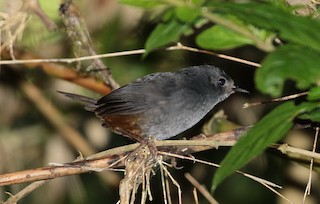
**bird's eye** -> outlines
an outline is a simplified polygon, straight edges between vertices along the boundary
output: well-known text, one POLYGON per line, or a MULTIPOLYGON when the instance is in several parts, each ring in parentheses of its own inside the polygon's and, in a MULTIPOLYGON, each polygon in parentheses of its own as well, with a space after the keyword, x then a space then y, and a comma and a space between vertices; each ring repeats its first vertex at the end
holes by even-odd
POLYGON ((224 78, 220 78, 218 79, 218 83, 220 86, 224 86, 226 82, 226 79, 224 78))

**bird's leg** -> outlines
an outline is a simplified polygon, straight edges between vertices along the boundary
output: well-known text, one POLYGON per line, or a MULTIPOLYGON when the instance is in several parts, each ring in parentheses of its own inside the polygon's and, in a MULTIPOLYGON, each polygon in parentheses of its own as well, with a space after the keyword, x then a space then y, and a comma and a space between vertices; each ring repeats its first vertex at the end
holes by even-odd
POLYGON ((155 142, 156 140, 155 138, 150 136, 151 137, 145 137, 137 142, 139 142, 141 144, 127 156, 129 160, 134 160, 143 158, 147 158, 151 160, 155 160, 157 156, 158 152, 155 142))
POLYGON ((156 139, 155 137, 151 136, 149 136, 146 142, 146 144, 149 149, 150 153, 153 157, 153 158, 157 158, 156 157, 158 153, 158 150, 155 143, 156 139))

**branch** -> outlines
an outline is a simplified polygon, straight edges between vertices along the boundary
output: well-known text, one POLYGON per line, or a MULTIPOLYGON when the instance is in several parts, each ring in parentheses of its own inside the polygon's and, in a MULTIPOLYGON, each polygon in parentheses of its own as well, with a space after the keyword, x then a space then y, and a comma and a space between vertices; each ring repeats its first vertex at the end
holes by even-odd
MULTIPOLYGON (((14 184, 37 181, 78 174, 95 171, 101 171, 106 169, 123 167, 125 162, 124 158, 140 145, 136 143, 104 151, 86 158, 80 159, 76 161, 59 165, 50 166, 27 170, 9 173, 0 175, 0 186, 10 185, 14 184)), ((187 155, 191 153, 203 151, 214 148, 217 148, 221 146, 233 146, 238 138, 246 132, 247 128, 240 128, 229 132, 219 133, 211 136, 205 137, 202 135, 195 136, 189 140, 174 140, 154 141, 159 150, 171 153, 183 155, 187 155)))
POLYGON ((214 199, 205 186, 200 184, 195 178, 190 175, 192 174, 186 173, 185 172, 185 176, 188 181, 205 197, 210 204, 218 204, 218 202, 214 199))
MULTIPOLYGON (((21 171, 4 174, 0 175, 0 186, 10 185, 41 180, 51 179, 66 176, 78 174, 95 171, 100 171, 112 168, 118 168, 124 166, 126 156, 136 149, 140 144, 134 144, 118 147, 98 153, 86 158, 80 159, 76 161, 64 164, 57 165, 21 171)), ((155 144, 158 148, 158 150, 174 154, 183 155, 187 155, 192 153, 199 152, 223 146, 233 146, 239 138, 245 134, 250 127, 242 127, 234 130, 205 137, 204 135, 198 135, 193 137, 189 140, 173 140, 155 141, 155 144)), ((310 158, 314 158, 314 164, 320 165, 320 154, 313 152, 299 149, 285 145, 274 145, 271 147, 287 155, 289 158, 296 159, 299 153, 299 161, 310 161, 310 158)))
POLYGON ((27 186, 17 193, 18 194, 13 195, 10 193, 6 193, 10 195, 10 197, 4 202, 1 204, 17 204, 17 202, 32 192, 39 187, 45 184, 46 182, 46 180, 41 180, 43 181, 38 181, 31 184, 27 186))

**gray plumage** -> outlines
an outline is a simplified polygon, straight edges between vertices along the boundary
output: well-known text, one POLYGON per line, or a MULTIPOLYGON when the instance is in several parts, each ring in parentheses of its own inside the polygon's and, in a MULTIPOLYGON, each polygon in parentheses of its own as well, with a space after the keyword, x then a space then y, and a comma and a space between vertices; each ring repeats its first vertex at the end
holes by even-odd
POLYGON ((95 112, 104 122, 105 126, 110 127, 113 131, 136 140, 140 141, 148 137, 152 136, 159 140, 168 139, 192 127, 199 121, 218 103, 224 100, 229 96, 236 91, 241 92, 247 92, 244 90, 236 87, 232 79, 224 72, 219 68, 209 65, 187 67, 176 72, 166 72, 149 74, 126 85, 97 100, 88 97, 62 92, 64 95, 84 103, 87 110, 95 112))

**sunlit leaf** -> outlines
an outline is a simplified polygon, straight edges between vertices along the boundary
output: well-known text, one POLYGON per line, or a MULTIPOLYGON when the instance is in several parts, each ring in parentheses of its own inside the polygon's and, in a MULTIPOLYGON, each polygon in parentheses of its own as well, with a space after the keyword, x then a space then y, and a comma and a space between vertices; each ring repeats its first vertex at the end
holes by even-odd
POLYGON ((248 44, 253 44, 252 40, 249 39, 223 26, 217 25, 215 25, 205 30, 197 36, 196 41, 197 44, 203 48, 208 49, 229 49, 248 44))

